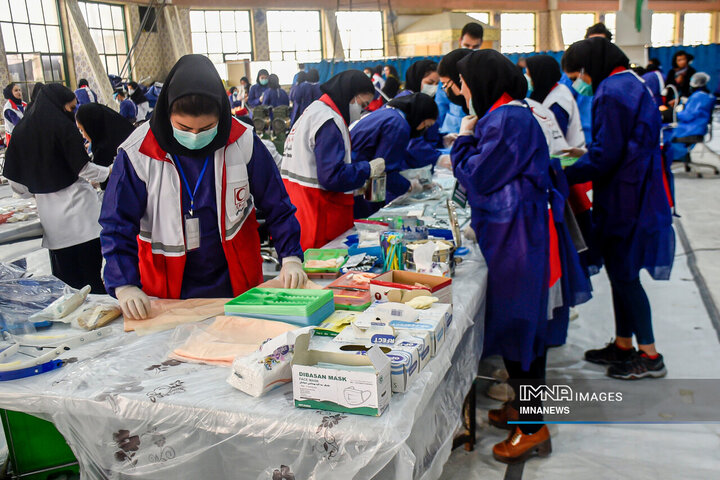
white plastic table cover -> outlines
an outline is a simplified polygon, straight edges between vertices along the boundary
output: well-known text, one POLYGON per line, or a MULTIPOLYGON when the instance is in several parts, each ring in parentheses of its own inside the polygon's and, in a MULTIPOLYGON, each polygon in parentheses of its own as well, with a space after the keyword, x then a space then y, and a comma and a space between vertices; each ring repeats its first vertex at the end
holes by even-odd
POLYGON ((393 395, 389 408, 380 418, 294 408, 291 385, 287 384, 258 399, 247 395, 226 384, 229 368, 185 363, 167 359, 172 330, 140 337, 133 333, 123 333, 121 322, 113 324, 114 336, 69 352, 79 359, 53 372, 0 384, 0 407, 29 413, 52 421, 68 442, 79 461, 82 479, 279 479, 438 479, 451 450, 452 441, 461 424, 462 404, 474 378, 481 353, 487 268, 478 248, 474 244, 453 277, 453 321, 448 330, 445 346, 421 373, 407 393, 393 395))

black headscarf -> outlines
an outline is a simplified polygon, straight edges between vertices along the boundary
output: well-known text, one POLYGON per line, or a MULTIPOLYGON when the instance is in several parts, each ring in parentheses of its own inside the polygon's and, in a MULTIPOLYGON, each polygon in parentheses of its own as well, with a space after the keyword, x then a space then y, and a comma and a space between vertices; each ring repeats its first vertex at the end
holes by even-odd
POLYGON ((84 78, 80 78, 78 82, 78 88, 81 88, 85 86, 89 86, 88 80, 84 78))
POLYGON ((529 97, 538 102, 542 103, 553 88, 561 78, 561 73, 559 64, 554 58, 548 55, 536 55, 526 59, 527 70, 533 82, 533 91, 529 97))
POLYGON ((390 74, 388 78, 391 77, 393 77, 399 81, 400 77, 398 72, 396 68, 392 65, 386 65, 385 67, 389 69, 390 70, 390 74))
POLYGON ((340 112, 346 123, 350 123, 349 106, 350 101, 358 95, 364 93, 374 94, 375 90, 372 81, 362 72, 358 70, 346 70, 334 76, 320 86, 321 91, 329 96, 333 101, 340 112))
POLYGON ((248 77, 242 77, 240 80, 240 84, 244 86, 246 85, 242 82, 246 82, 247 86, 246 89, 249 90, 251 83, 248 77))
POLYGON ((267 86, 272 89, 278 89, 280 88, 279 77, 275 74, 271 74, 268 78, 268 82, 267 86))
POLYGON ((457 67, 471 93, 473 106, 477 116, 481 119, 493 105, 505 93, 509 94, 513 99, 523 99, 527 92, 527 81, 519 69, 505 56, 494 50, 485 49, 473 52, 458 62, 457 67))
POLYGON ((418 137, 424 133, 416 129, 423 121, 429 119, 437 119, 438 115, 438 108, 433 98, 423 93, 415 93, 410 95, 406 95, 388 102, 388 106, 398 109, 404 113, 411 129, 410 137, 418 137))
POLYGON ((130 97, 130 98, 137 106, 144 102, 148 101, 145 95, 139 85, 135 82, 129 82, 127 87, 131 87, 135 90, 130 97))
POLYGON ((78 174, 89 161, 82 137, 75 123, 73 113, 64 111, 64 105, 74 100, 75 96, 72 91, 60 84, 54 83, 45 86, 40 92, 32 108, 27 112, 22 121, 14 128, 12 141, 8 147, 3 175, 9 179, 26 186, 32 194, 54 193, 70 186, 78 179, 78 174))
POLYGON ((16 86, 16 82, 12 82, 6 86, 3 90, 3 94, 5 99, 9 100, 17 106, 22 106, 22 100, 17 99, 13 94, 12 90, 16 86))
POLYGON ((437 63, 431 60, 420 60, 413 63, 406 72, 405 89, 416 93, 421 91, 421 81, 427 74, 437 70, 438 66, 437 63))
POLYGON ((398 92, 400 87, 400 83, 396 78, 391 76, 387 78, 385 84, 381 90, 388 98, 392 99, 396 96, 398 92))
POLYGON ((195 54, 182 56, 173 67, 168 75, 162 88, 150 121, 150 127, 161 148, 170 154, 193 157, 206 157, 225 145, 229 137, 232 119, 229 100, 217 71, 208 58, 203 55, 195 54), (180 144, 174 137, 170 118, 170 109, 174 101, 180 98, 192 94, 203 95, 211 98, 217 103, 219 111, 219 120, 217 134, 210 144, 199 150, 190 150, 180 144))
POLYGON ((599 37, 593 37, 575 43, 568 48, 562 58, 562 63, 563 69, 567 72, 579 72, 582 70, 591 77, 592 81, 593 90, 597 91, 601 82, 609 76, 615 68, 620 67, 629 68, 629 60, 622 50, 605 38, 599 37))
MULTIPOLYGON (((473 52, 473 50, 465 48, 461 48, 452 51, 443 57, 438 66, 438 74, 442 77, 449 77, 458 88, 462 87, 457 66, 457 63, 462 59, 473 52)), ((467 104, 463 96, 454 94, 451 90, 446 90, 446 93, 450 101, 455 104, 462 107, 466 114, 468 113, 467 104)))
POLYGON ((135 128, 129 121, 113 110, 103 105, 95 103, 89 103, 79 107, 76 113, 76 121, 81 124, 91 141, 94 163, 104 166, 108 166, 112 164, 117 153, 117 149, 121 143, 126 140, 135 128))
POLYGON ((306 81, 311 83, 315 83, 319 82, 319 73, 317 69, 313 68, 312 68, 308 70, 306 78, 306 81))
POLYGON ((265 75, 265 76, 269 76, 269 72, 265 69, 260 69, 256 77, 256 83, 259 84, 260 84, 260 76, 265 75))
POLYGON ((296 84, 300 84, 306 81, 307 81, 307 72, 303 71, 299 71, 296 78, 296 84))
POLYGON ((45 84, 41 82, 37 82, 33 87, 30 97, 30 99, 29 106, 33 104, 36 100, 40 92, 45 86, 45 84))

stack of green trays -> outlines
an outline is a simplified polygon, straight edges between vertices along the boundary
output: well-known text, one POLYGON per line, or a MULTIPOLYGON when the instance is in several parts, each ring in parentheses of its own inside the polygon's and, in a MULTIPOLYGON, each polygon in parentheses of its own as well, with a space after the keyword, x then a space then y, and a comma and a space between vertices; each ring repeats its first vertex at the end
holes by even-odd
POLYGON ((227 303, 225 307, 226 315, 250 317, 284 322, 302 326, 311 326, 318 325, 333 313, 335 309, 332 291, 324 290, 253 288, 227 303))

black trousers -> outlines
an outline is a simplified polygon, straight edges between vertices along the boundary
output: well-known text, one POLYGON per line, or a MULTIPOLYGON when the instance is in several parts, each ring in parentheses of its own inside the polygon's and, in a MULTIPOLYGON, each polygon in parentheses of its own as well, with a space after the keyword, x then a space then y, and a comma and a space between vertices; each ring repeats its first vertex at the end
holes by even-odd
MULTIPOLYGON (((535 397, 528 401, 520 403, 520 386, 525 384, 534 385, 544 382, 546 370, 546 354, 536 358, 531 364, 528 370, 523 370, 521 362, 504 359, 504 363, 509 376, 508 382, 515 392, 515 397, 511 404, 516 410, 520 411, 520 406, 531 407, 542 407, 542 403, 539 398, 535 397)), ((525 434, 534 434, 542 428, 543 424, 520 424, 520 430, 525 434)), ((542 414, 534 414, 526 415, 520 414, 519 421, 531 421, 538 422, 543 420, 542 414)))
POLYGON ((50 257, 52 274, 73 288, 80 289, 87 285, 91 285, 91 294, 105 294, 106 292, 101 276, 102 258, 100 239, 98 238, 93 240, 66 248, 49 251, 50 257))

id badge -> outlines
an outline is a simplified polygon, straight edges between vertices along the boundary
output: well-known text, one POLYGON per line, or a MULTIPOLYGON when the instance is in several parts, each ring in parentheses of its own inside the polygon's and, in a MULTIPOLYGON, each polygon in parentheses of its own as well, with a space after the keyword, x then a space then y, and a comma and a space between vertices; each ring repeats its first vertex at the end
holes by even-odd
POLYGON ((195 250, 200 248, 200 222, 199 218, 186 215, 185 218, 185 229, 186 247, 186 251, 190 251, 195 250))

